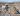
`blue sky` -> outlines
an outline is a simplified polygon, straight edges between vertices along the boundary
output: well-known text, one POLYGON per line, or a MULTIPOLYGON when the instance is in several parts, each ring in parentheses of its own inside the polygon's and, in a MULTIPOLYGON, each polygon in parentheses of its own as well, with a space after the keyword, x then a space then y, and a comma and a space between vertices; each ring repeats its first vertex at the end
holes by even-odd
POLYGON ((0 0, 0 2, 20 2, 20 0, 0 0))

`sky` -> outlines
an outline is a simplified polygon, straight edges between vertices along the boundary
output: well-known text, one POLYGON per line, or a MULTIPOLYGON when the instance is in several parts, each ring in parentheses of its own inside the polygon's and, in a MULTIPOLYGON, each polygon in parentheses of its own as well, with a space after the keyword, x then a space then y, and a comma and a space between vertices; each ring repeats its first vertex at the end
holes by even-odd
POLYGON ((0 2, 20 2, 20 0, 0 0, 0 2))

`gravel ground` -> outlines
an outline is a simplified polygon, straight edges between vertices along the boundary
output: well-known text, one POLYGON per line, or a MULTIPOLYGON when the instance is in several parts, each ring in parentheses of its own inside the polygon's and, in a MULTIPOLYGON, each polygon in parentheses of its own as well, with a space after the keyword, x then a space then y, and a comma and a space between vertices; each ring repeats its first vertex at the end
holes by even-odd
POLYGON ((8 14, 0 14, 0 16, 20 16, 20 14, 10 14, 12 15, 8 14))

